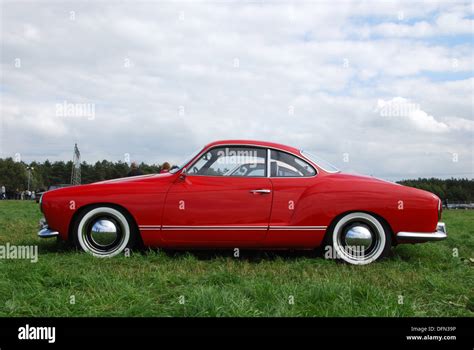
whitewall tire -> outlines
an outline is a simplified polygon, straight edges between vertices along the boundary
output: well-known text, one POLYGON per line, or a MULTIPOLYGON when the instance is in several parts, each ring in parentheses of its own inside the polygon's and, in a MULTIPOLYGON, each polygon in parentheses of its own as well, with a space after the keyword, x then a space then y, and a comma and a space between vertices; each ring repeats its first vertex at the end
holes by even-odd
POLYGON ((76 244, 80 249, 97 257, 112 257, 121 253, 127 248, 131 248, 134 241, 134 233, 130 221, 123 212, 111 207, 104 206, 94 207, 81 213, 77 220, 73 230, 73 237, 76 244))
POLYGON ((359 265, 363 265, 371 263, 387 255, 391 247, 391 238, 390 233, 384 226, 379 219, 372 215, 364 212, 354 212, 346 215, 339 219, 330 233, 330 243, 334 252, 334 256, 350 264, 359 265))

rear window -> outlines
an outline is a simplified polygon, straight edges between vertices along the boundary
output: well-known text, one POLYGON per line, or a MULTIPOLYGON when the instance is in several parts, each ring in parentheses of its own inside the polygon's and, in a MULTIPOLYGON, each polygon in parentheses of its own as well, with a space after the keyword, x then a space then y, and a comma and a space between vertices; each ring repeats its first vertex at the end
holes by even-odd
POLYGON ((321 168, 327 172, 332 173, 336 173, 341 171, 336 167, 330 163, 323 159, 311 153, 304 150, 303 151, 302 149, 301 154, 313 162, 321 168))

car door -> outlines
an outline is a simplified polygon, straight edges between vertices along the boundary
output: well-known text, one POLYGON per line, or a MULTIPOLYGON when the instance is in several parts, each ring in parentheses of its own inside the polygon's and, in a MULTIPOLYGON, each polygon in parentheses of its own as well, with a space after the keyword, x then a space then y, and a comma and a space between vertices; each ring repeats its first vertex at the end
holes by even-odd
POLYGON ((162 236, 165 241, 174 242, 181 245, 217 247, 240 247, 257 245, 264 240, 268 229, 272 200, 272 185, 267 175, 267 150, 263 148, 234 146, 219 146, 205 152, 200 156, 198 160, 187 169, 186 174, 176 181, 170 188, 165 201, 163 216, 162 236))
POLYGON ((265 244, 270 247, 287 247, 304 248, 313 247, 319 244, 325 232, 325 227, 319 226, 315 218, 317 214, 314 209, 314 198, 308 195, 308 188, 317 181, 315 168, 302 159, 286 152, 275 150, 271 150, 270 155, 270 178, 272 183, 273 195, 273 202, 268 234, 265 244))

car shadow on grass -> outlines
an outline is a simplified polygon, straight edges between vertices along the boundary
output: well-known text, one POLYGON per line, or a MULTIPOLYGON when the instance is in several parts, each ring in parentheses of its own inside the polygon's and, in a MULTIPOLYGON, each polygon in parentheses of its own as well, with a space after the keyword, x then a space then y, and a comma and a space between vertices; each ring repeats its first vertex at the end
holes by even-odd
POLYGON ((76 251, 76 249, 68 242, 67 242, 60 240, 52 239, 44 240, 44 239, 39 242, 40 243, 36 242, 34 243, 38 245, 39 252, 40 254, 51 253, 66 253, 76 251))
POLYGON ((233 258, 245 261, 253 262, 272 261, 279 259, 288 260, 294 260, 304 258, 324 258, 321 250, 260 250, 240 249, 237 256, 235 251, 231 249, 196 250, 188 250, 160 249, 161 252, 172 258, 184 257, 189 255, 201 261, 209 261, 224 258, 233 258))
MULTIPOLYGON (((324 259, 324 253, 322 249, 306 250, 262 250, 240 249, 237 257, 233 249, 174 249, 152 248, 134 248, 131 254, 138 254, 145 256, 148 254, 155 254, 159 253, 164 254, 170 258, 182 258, 186 256, 191 256, 200 261, 209 261, 224 258, 233 258, 250 262, 271 261, 279 259, 288 260, 294 260, 302 258, 320 258, 324 259)), ((52 240, 38 244, 40 254, 55 253, 68 253, 81 251, 67 242, 52 240)))
MULTIPOLYGON (((142 248, 133 249, 132 254, 138 254, 145 256, 150 253, 154 254, 159 253, 165 254, 168 258, 182 258, 186 256, 191 256, 196 259, 202 261, 210 261, 218 259, 222 259, 233 258, 254 263, 258 263, 264 261, 285 260, 289 261, 301 259, 315 259, 316 261, 327 260, 333 260, 325 258, 325 251, 322 246, 312 250, 299 250, 285 249, 277 250, 239 249, 237 257, 235 249, 174 249, 152 248, 142 248)), ((65 242, 60 240, 49 240, 38 243, 34 243, 38 244, 40 254, 55 253, 61 253, 80 252, 82 251, 72 246, 69 242, 65 242)), ((389 254, 384 260, 389 260, 410 261, 415 257, 405 254, 397 254, 396 250, 392 249, 389 254)), ((336 262, 343 263, 342 259, 335 259, 336 262)), ((32 244, 33 242, 23 242, 28 245, 32 244)))

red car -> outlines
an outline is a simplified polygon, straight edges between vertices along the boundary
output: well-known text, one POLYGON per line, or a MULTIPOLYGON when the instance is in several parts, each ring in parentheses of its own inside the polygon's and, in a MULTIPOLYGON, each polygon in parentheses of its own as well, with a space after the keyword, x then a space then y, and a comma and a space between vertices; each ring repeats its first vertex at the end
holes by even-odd
POLYGON ((42 237, 58 236, 63 240, 69 240, 83 250, 99 257, 109 257, 119 254, 138 243, 150 247, 191 249, 196 248, 310 249, 323 245, 326 257, 339 258, 351 264, 366 264, 385 256, 394 244, 441 240, 447 238, 445 225, 439 222, 441 215, 441 201, 435 194, 370 177, 345 174, 308 152, 276 143, 238 140, 229 140, 210 143, 182 166, 165 173, 112 180, 49 191, 43 195, 40 204, 45 217, 38 235, 42 237))

